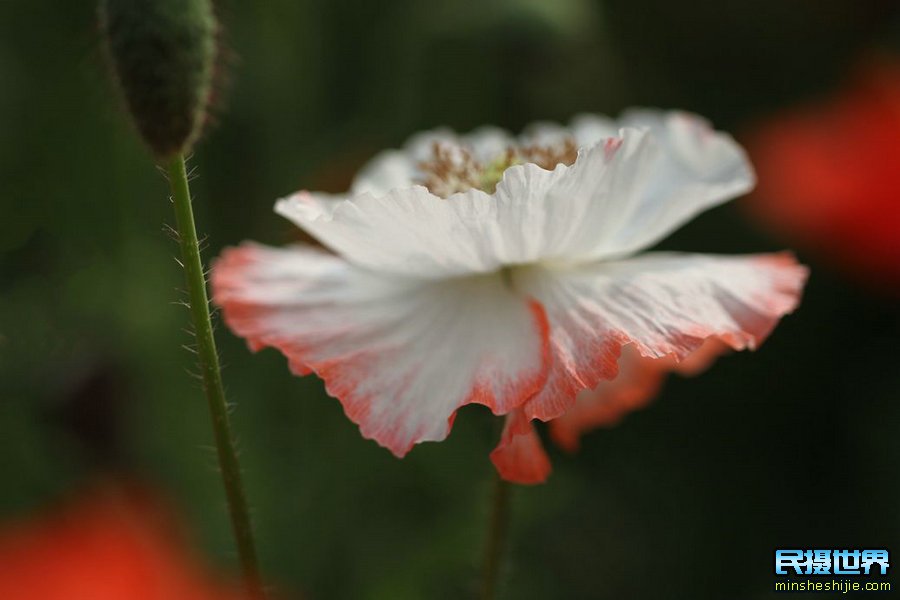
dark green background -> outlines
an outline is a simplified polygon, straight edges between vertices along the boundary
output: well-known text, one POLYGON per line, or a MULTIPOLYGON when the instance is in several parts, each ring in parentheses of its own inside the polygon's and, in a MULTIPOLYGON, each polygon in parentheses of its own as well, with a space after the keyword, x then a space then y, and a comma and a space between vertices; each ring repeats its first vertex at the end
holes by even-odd
MULTIPOLYGON (((832 90, 862 50, 898 48, 898 4, 889 0, 756 0, 743 2, 646 0, 300 1, 230 2, 218 6, 227 30, 227 77, 212 127, 194 155, 198 226, 209 236, 206 258, 246 238, 278 245, 297 237, 290 224, 270 211, 275 198, 302 187, 340 191, 366 158, 418 130, 444 124, 463 131, 489 122, 515 130, 534 119, 566 120, 581 110, 613 114, 632 104, 692 109, 711 118, 719 128, 741 132, 774 109, 832 90)), ((230 569, 234 559, 203 398, 186 371, 193 363, 181 348, 188 313, 174 305, 182 277, 162 225, 172 220, 165 184, 120 111, 105 73, 93 2, 0 2, 0 515, 22 515, 105 469, 134 473, 161 486, 173 497, 211 559, 230 569)), ((727 356, 702 378, 669 381, 659 401, 613 428, 589 435, 575 458, 550 450, 556 470, 545 486, 516 490, 512 554, 505 570, 504 598, 772 598, 772 556, 776 546, 900 548, 900 307, 895 299, 863 289, 801 252, 813 271, 804 303, 757 353, 727 356)), ((241 341, 221 328, 219 335, 265 571, 283 590, 305 589, 313 599, 470 598, 476 588, 495 431, 485 409, 465 408, 447 442, 418 447, 402 462, 361 436, 315 378, 295 379, 274 350, 251 356, 241 341)), ((738 204, 712 210, 665 242, 664 247, 696 251, 757 252, 790 246, 746 219, 738 204)))

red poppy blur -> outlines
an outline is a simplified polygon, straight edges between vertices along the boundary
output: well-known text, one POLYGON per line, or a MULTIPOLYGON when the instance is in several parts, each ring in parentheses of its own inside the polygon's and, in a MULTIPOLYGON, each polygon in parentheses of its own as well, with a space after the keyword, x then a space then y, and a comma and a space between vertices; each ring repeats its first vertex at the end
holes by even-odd
POLYGON ((11 600, 236 600, 242 597, 209 573, 180 537, 178 527, 150 494, 143 490, 107 485, 95 488, 44 514, 7 524, 0 529, 0 599, 11 600))
POLYGON ((862 65, 847 87, 830 100, 793 109, 768 121, 750 135, 746 142, 758 175, 758 187, 746 204, 763 222, 788 237, 792 245, 804 246, 858 276, 894 289, 900 289, 900 62, 883 60, 862 65))

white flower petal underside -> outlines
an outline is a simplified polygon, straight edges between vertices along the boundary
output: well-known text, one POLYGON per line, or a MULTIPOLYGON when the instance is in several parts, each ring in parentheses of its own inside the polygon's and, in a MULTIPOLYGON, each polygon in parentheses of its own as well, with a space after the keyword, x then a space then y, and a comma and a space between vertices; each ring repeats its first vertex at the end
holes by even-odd
POLYGON ((595 263, 566 269, 530 268, 515 274, 515 288, 542 303, 550 323, 550 346, 554 363, 547 383, 540 393, 526 403, 524 409, 527 417, 549 420, 560 416, 573 404, 576 394, 583 389, 593 389, 600 381, 612 379, 617 375, 617 361, 623 346, 631 343, 642 356, 685 358, 700 347, 708 337, 716 337, 735 349, 754 349, 764 340, 781 317, 797 306, 808 271, 789 254, 758 255, 735 257, 665 253, 650 253, 631 259, 595 263))
POLYGON ((588 254, 597 244, 596 224, 602 223, 603 203, 595 199, 599 195, 609 195, 635 181, 642 159, 653 150, 644 131, 628 130, 625 141, 596 146, 582 154, 572 168, 560 164, 552 172, 529 163, 507 169, 493 196, 476 189, 440 199, 421 186, 394 189, 381 196, 365 192, 349 198, 302 192, 278 201, 274 209, 354 264, 383 273, 435 279, 496 271, 505 266, 529 263, 547 259, 564 261, 572 253, 588 254))
POLYGON ((386 274, 434 279, 497 271, 502 265, 491 249, 494 241, 484 234, 485 223, 495 221, 498 208, 489 195, 476 189, 456 195, 447 200, 435 196, 421 186, 393 190, 382 196, 365 193, 343 200, 336 200, 329 196, 302 192, 278 201, 274 210, 301 227, 325 245, 355 265, 386 274))
POLYGON ((700 213, 751 190, 755 184, 755 175, 746 154, 730 135, 714 130, 705 119, 690 113, 643 109, 626 112, 620 122, 622 127, 644 129, 659 147, 656 158, 641 174, 635 196, 616 195, 607 212, 609 223, 602 231, 603 241, 591 255, 596 258, 627 255, 651 246, 700 213))
MULTIPOLYGON (((422 186, 402 186, 413 172, 397 150, 379 156, 355 185, 356 194, 345 198, 302 192, 277 202, 276 210, 354 264, 387 273, 434 278, 495 271, 504 266, 537 262, 572 263, 626 256, 661 239, 696 214, 752 188, 753 174, 742 151, 729 136, 714 131, 700 118, 674 112, 656 119, 631 117, 639 128, 620 129, 617 137, 607 138, 580 152, 573 166, 559 165, 552 171, 528 163, 507 168, 493 196, 476 188, 441 199, 422 186)), ((585 140, 604 134, 606 121, 584 117, 576 130, 585 140)), ((501 130, 484 130, 472 136, 474 146, 500 146, 505 138, 501 130)), ((446 133, 433 133, 425 139, 460 139, 446 133)), ((426 143, 420 140, 411 145, 418 149, 426 143)))
POLYGON ((620 122, 624 127, 615 138, 601 137, 608 134, 609 120, 594 116, 580 116, 573 121, 573 131, 584 141, 603 139, 582 156, 547 192, 547 226, 544 230, 543 255, 566 263, 625 257, 654 244, 701 212, 751 190, 755 181, 753 171, 743 151, 729 135, 714 130, 699 117, 685 113, 661 113, 657 111, 632 111, 620 122), (560 239, 558 230, 560 221, 570 235, 560 239))
POLYGON ((636 202, 643 180, 651 170, 657 154, 656 143, 642 130, 630 129, 620 131, 621 138, 610 138, 581 152, 572 166, 560 165, 550 172, 531 163, 507 168, 495 194, 498 222, 492 225, 499 241, 494 247, 500 262, 506 264, 527 264, 545 261, 556 263, 583 262, 603 253, 605 238, 627 217, 614 213, 627 208, 629 198, 636 202))
POLYGON ((518 407, 543 387, 550 366, 548 328, 541 306, 513 293, 498 276, 481 276, 435 282, 378 276, 323 251, 304 246, 276 249, 250 244, 226 250, 214 266, 212 281, 214 302, 221 307, 227 325, 253 348, 274 347, 286 355, 295 374, 314 372, 323 379, 330 394, 340 400, 348 417, 359 425, 362 433, 402 457, 417 442, 441 440, 448 435, 456 409, 471 402, 486 405, 496 414, 504 414, 518 407))

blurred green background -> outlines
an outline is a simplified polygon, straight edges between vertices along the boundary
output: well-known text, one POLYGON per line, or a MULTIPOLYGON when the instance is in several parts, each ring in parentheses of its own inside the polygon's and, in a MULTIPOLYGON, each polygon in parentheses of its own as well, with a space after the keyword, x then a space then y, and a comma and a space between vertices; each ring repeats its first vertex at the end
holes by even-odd
MULTIPOLYGON (((208 237, 207 259, 247 237, 275 245, 297 238, 295 229, 271 211, 274 199, 302 187, 342 192, 359 166, 380 148, 399 145, 410 133, 443 124, 464 131, 488 122, 514 130, 535 119, 563 120, 584 111, 614 114, 632 104, 695 110, 737 134, 774 109, 833 90, 862 51, 899 48, 898 3, 855 0, 757 0, 744 2, 645 0, 445 0, 221 2, 218 7, 226 29, 227 77, 212 126, 194 155, 197 220, 208 237)), ((158 484, 173 498, 211 560, 232 569, 234 558, 204 402, 185 351, 187 312, 175 305, 182 275, 173 258, 178 248, 161 230, 172 218, 166 187, 121 111, 105 72, 93 1, 29 2, 0 2, 0 517, 23 515, 102 471, 126 472, 158 484)), ((504 598, 770 598, 775 547, 889 547, 900 538, 900 314, 898 300, 858 287, 812 257, 800 255, 814 270, 803 304, 758 352, 727 356, 699 379, 669 381, 659 400, 612 429, 592 433, 574 458, 550 448, 555 470, 547 485, 516 490, 511 553, 505 570, 504 598)), ((401 462, 359 434, 315 378, 295 379, 275 350, 255 355, 222 327, 219 336, 265 572, 280 589, 306 591, 311 598, 387 599, 472 597, 477 584, 495 430, 485 409, 464 408, 448 441, 420 446, 401 462)), ((791 244, 746 219, 739 203, 712 210, 663 243, 669 249, 731 253, 776 250, 791 244)))

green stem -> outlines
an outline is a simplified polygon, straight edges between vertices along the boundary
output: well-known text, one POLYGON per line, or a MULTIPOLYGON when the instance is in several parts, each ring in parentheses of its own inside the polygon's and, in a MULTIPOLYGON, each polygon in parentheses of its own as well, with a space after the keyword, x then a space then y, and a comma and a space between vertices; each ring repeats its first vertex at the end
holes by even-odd
POLYGON ((496 596, 496 590, 503 561, 510 518, 510 497, 512 489, 510 484, 497 475, 495 478, 492 495, 492 504, 488 531, 483 562, 481 600, 494 600, 496 596))
POLYGON ((230 428, 228 411, 221 377, 219 361, 212 327, 205 279, 193 214, 188 180, 183 156, 177 154, 166 166, 174 204, 177 228, 196 339, 196 344, 205 392, 212 421, 219 465, 227 499, 229 513, 246 587, 252 598, 262 598, 260 573, 248 506, 243 486, 239 462, 230 428))

